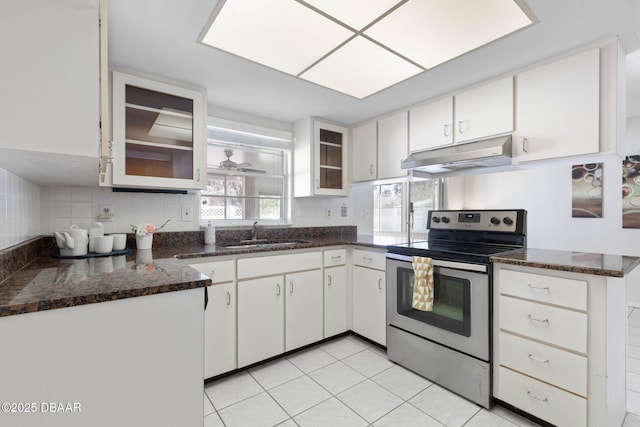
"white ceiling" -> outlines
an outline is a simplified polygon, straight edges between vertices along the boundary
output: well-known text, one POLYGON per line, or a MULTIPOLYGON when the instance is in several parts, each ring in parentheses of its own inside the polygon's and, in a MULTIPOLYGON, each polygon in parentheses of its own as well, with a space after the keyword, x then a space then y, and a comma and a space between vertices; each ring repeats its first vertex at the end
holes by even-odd
POLYGON ((621 34, 624 46, 630 51, 640 47, 638 32, 640 28, 640 0, 523 0, 540 22, 529 27, 362 100, 351 97, 198 43, 197 40, 217 2, 213 0, 108 0, 109 62, 111 67, 131 69, 206 87, 209 105, 288 123, 310 116, 317 116, 345 124, 353 124, 388 113, 528 65, 579 47, 600 41, 621 34))

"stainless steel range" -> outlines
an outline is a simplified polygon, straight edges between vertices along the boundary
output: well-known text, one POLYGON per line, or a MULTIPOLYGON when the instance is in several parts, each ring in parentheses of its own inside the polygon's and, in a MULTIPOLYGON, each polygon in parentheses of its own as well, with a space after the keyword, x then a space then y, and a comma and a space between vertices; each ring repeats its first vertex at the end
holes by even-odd
POLYGON ((387 284, 387 354, 389 359, 474 402, 488 408, 491 404, 491 373, 492 285, 490 255, 526 247, 526 210, 441 210, 430 212, 427 220, 428 240, 406 244, 388 246, 386 278, 387 284), (412 256, 429 257, 433 266, 434 302, 432 311, 423 311, 412 308, 414 280, 412 256))

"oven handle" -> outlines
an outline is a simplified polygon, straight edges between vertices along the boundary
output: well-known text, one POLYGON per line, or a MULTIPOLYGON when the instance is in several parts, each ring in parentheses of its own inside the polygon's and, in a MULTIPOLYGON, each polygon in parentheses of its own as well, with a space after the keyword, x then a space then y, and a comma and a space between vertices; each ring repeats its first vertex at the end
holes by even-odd
MULTIPOLYGON (((435 267, 443 267, 450 268, 487 273, 488 267, 484 265, 475 264, 459 262, 442 260, 432 259, 432 265, 435 267)), ((403 255, 392 253, 386 253, 386 258, 401 261, 408 262, 412 262, 412 256, 403 255)))

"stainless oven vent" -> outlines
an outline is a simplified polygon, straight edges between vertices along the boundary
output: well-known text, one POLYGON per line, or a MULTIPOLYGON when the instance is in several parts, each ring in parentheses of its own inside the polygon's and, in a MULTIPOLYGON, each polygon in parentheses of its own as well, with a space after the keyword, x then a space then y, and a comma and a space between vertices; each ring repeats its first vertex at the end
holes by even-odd
POLYGON ((402 163, 402 168, 421 171, 431 174, 454 172, 464 170, 512 165, 512 139, 510 135, 491 138, 458 144, 449 145, 412 153, 402 163))

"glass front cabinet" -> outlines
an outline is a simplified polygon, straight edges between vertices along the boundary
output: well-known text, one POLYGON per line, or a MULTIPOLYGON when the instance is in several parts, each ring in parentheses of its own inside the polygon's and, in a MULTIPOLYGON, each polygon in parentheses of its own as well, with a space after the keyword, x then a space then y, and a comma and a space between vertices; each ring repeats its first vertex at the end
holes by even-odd
POLYGON ((348 196, 348 172, 347 165, 348 129, 342 126, 311 119, 295 123, 294 128, 295 139, 294 144, 294 197, 323 196, 348 196))
POLYGON ((134 75, 113 71, 112 78, 112 88, 113 118, 112 139, 109 155, 112 166, 111 182, 101 175, 101 184, 125 187, 167 189, 202 189, 206 181, 205 156, 205 139, 206 95, 205 91, 157 81, 134 75))

